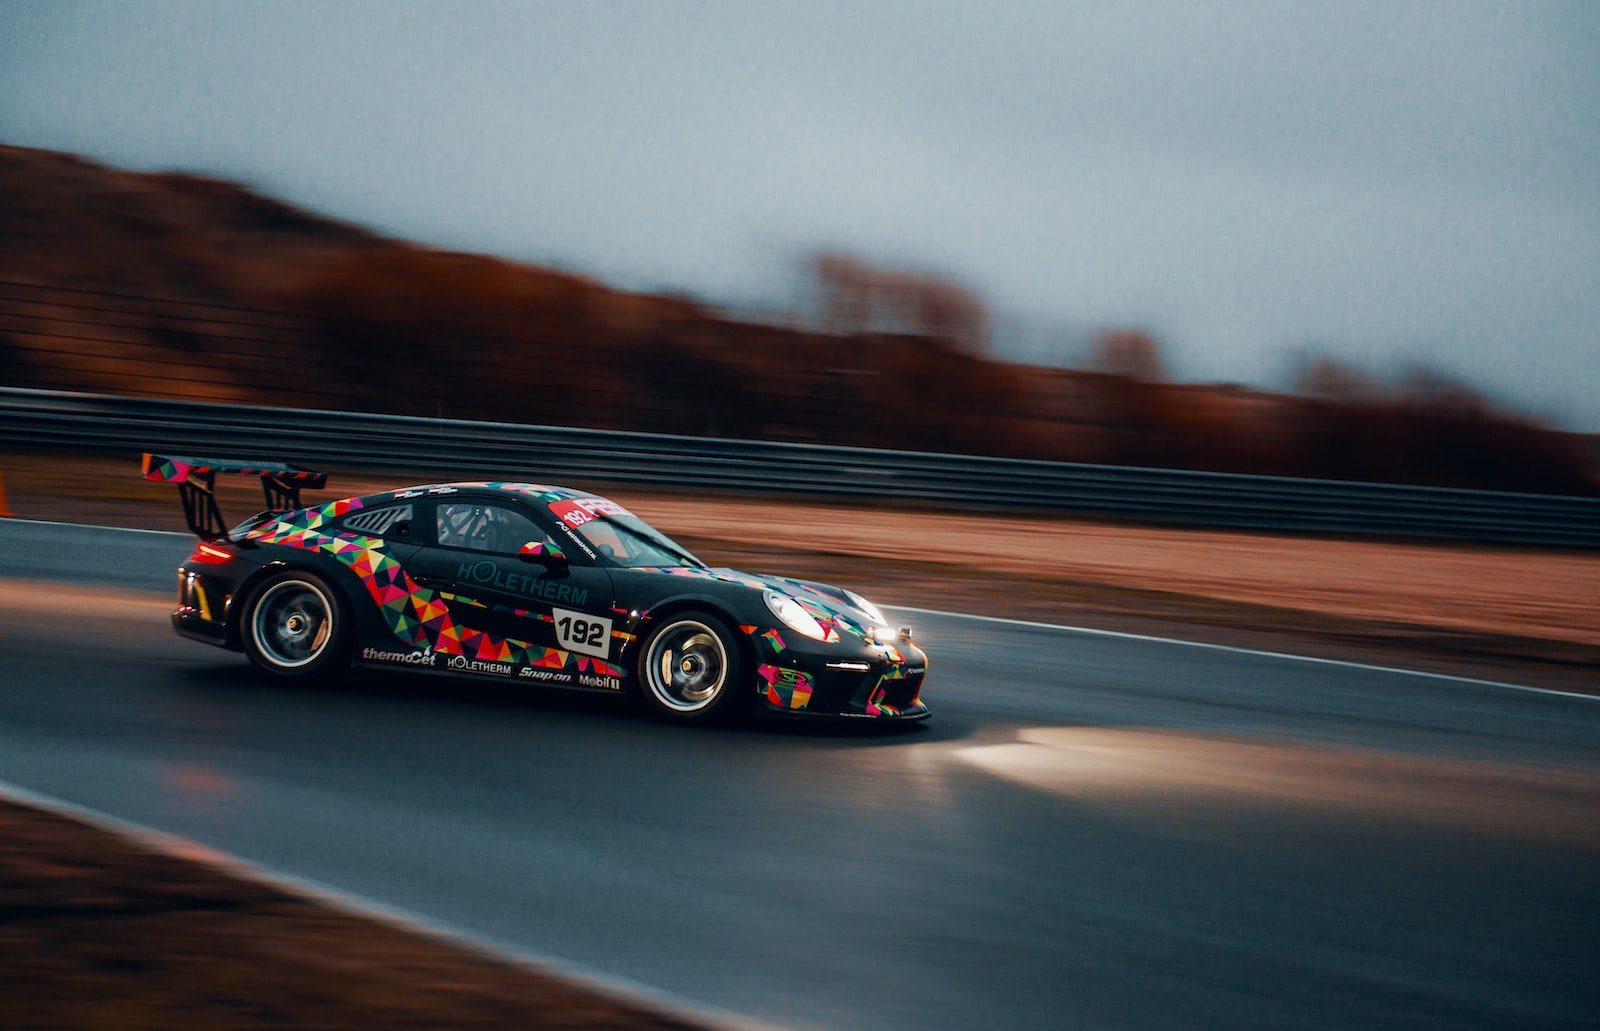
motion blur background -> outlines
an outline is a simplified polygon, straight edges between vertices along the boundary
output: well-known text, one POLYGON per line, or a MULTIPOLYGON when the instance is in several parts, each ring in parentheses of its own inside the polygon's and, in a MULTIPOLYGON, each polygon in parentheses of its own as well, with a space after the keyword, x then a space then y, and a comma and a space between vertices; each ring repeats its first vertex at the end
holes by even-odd
MULTIPOLYGON (((499 942, 783 1027, 1103 1027, 1594 1027, 1596 987, 1600 649, 1600 402, 1600 5, 1588 0, 1205 0, 972 2, 84 2, 0 1, 0 418, 0 481, 23 518, 0 521, 0 782, 88 807, 499 942), (887 467, 985 466, 956 512, 676 493, 639 473, 617 497, 712 561, 860 588, 916 627, 932 658, 931 720, 901 734, 735 728, 677 735, 626 717, 609 698, 552 698, 395 672, 312 691, 250 679, 245 662, 168 634, 172 568, 190 547, 173 496, 133 473, 147 428, 206 455, 233 422, 267 454, 330 470, 341 493, 397 482, 343 463, 378 436, 395 466, 426 446, 452 476, 515 452, 587 486, 613 438, 558 430, 461 432, 444 418, 1557 493, 1552 499, 1302 484, 1194 485, 1183 519, 1171 481, 1226 479, 1052 467, 1100 496, 1132 483, 1118 517, 1166 507, 1174 529, 1011 512, 999 492, 1041 491, 1018 463, 852 458, 834 482, 877 483, 887 467), (292 417, 283 406, 418 415, 406 430, 305 431, 380 420, 292 417), (223 402, 249 411, 39 395, 8 387, 223 402), (90 425, 107 454, 24 453, 23 441, 67 449, 90 425), (1191 528, 1234 505, 1262 535, 1191 528)), ((324 931, 279 932, 164 866, 105 864, 105 841, 46 834, 24 855, 16 806, 0 807, 0 978, 10 1026, 205 1024, 283 1013, 280 1024, 336 1026, 315 1003, 352 1013, 347 1026, 422 1026, 421 988, 458 992, 449 1027, 488 1012, 485 975, 395 945, 330 948, 324 931), (156 922, 148 947, 125 933, 163 892, 192 923, 156 922)), ((817 492, 834 452, 773 447, 768 488, 817 492)), ((701 445, 670 438, 620 456, 648 471, 701 445)), ((261 504, 245 480, 229 513, 261 504)))
POLYGON ((1419 4, 1014 4, 997 11, 950 5, 748 5, 9 3, 0 14, 0 203, 0 381, 3 385, 1070 460, 1593 495, 1600 296, 1600 9, 1585 3, 1419 4))

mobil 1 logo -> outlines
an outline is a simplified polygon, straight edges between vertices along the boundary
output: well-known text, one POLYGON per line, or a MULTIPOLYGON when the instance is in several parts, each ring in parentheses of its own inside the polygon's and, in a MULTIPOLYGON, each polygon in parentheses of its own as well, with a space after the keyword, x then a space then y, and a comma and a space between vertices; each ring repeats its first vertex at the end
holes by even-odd
POLYGON ((604 658, 608 657, 612 625, 611 619, 554 607, 552 614, 560 647, 564 650, 597 656, 604 658))

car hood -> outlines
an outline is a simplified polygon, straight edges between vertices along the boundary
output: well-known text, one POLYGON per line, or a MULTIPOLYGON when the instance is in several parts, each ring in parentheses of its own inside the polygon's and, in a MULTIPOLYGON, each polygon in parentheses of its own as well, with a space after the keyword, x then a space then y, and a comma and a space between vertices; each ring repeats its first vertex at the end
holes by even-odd
POLYGON ((865 638, 874 622, 868 615, 851 605, 842 589, 831 585, 766 574, 759 574, 728 568, 660 567, 656 571, 672 576, 739 585, 754 590, 773 591, 790 596, 826 627, 831 626, 842 634, 865 638))

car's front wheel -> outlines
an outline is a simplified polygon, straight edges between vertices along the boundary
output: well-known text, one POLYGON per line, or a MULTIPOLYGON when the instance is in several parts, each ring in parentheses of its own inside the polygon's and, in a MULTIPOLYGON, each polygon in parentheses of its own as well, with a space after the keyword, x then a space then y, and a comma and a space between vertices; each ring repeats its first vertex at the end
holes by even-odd
POLYGON ((674 722, 708 722, 737 712, 740 684, 744 682, 737 643, 721 620, 706 613, 686 612, 671 616, 647 638, 640 660, 640 681, 645 701, 655 715, 674 722))
POLYGON ((309 573, 298 571, 279 575, 264 584, 250 596, 241 620, 241 637, 247 656, 260 668, 283 678, 311 680, 329 675, 344 667, 348 659, 346 644, 349 636, 344 612, 333 590, 323 580, 309 573))

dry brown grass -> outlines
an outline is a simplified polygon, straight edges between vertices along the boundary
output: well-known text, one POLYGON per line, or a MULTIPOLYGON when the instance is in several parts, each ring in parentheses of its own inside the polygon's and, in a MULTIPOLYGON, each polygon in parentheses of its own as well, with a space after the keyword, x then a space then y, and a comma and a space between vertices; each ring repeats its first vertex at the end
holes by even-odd
POLYGON ((1113 588, 1164 592, 1312 613, 1483 633, 1523 635, 1600 646, 1600 555, 1534 550, 1279 537, 1208 531, 1138 528, 1060 519, 880 511, 838 506, 733 500, 704 501, 640 496, 624 499, 635 511, 671 533, 783 548, 817 549, 851 555, 943 563, 1113 588))
POLYGON ((279 1026, 332 1029, 523 1029, 691 1031, 694 1025, 565 981, 551 974, 323 905, 277 887, 134 843, 123 836, 0 799, 0 991, 6 1028, 195 1029, 279 1026))

